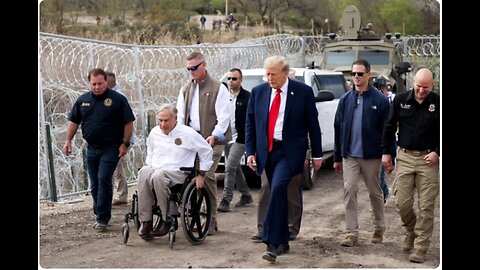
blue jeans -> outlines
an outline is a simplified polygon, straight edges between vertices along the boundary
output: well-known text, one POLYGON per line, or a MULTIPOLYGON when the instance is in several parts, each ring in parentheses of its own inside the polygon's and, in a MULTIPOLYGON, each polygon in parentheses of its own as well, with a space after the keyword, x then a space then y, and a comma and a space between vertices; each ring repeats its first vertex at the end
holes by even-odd
POLYGON ((228 200, 226 201, 231 202, 233 198, 233 191, 235 184, 241 194, 246 196, 250 194, 249 188, 244 176, 240 163, 241 159, 245 152, 245 144, 241 144, 236 142, 232 144, 227 144, 225 147, 225 157, 226 161, 224 189, 223 199, 228 200))
POLYGON ((119 144, 110 146, 96 148, 92 146, 88 146, 87 151, 87 162, 90 181, 91 192, 93 200, 93 211, 96 216, 96 222, 108 225, 111 215, 113 191, 112 177, 119 160, 118 153, 119 144))
POLYGON ((384 196, 384 200, 386 200, 389 195, 389 189, 388 185, 386 181, 386 178, 385 169, 383 165, 381 165, 380 176, 380 186, 383 192, 384 196))
MULTIPOLYGON (((386 179, 385 169, 383 165, 381 165, 380 178, 380 186, 383 191, 384 196, 384 200, 386 200, 389 195, 389 189, 386 179)), ((395 165, 395 161, 396 155, 397 146, 396 142, 395 142, 392 147, 391 155, 392 159, 392 164, 395 165)))

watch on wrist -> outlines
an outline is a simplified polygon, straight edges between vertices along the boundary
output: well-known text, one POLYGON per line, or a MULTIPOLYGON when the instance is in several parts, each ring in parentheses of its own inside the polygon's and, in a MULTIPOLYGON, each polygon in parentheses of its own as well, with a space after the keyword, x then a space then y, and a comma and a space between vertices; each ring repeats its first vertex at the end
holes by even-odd
POLYGON ((206 171, 202 170, 199 170, 198 173, 200 176, 205 176, 206 175, 206 171))
POLYGON ((127 147, 131 146, 130 145, 130 142, 123 141, 122 144, 123 144, 127 147))

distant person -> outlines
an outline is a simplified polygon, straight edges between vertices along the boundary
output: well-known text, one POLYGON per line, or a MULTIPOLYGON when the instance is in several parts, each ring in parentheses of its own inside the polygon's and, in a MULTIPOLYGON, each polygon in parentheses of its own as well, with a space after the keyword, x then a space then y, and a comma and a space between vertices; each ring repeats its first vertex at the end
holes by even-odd
MULTIPOLYGON (((388 89, 387 85, 389 81, 386 77, 380 76, 375 79, 373 86, 379 90, 382 94, 388 98, 390 104, 391 104, 393 100, 392 95, 395 96, 394 94, 388 91, 388 89)), ((390 189, 388 186, 385 168, 382 163, 381 167, 380 176, 379 181, 380 179, 380 185, 384 195, 384 203, 386 203, 388 198, 390 194, 390 189)), ((397 146, 395 141, 392 145, 391 150, 392 160, 393 164, 396 161, 394 161, 396 156, 397 146)))
MULTIPOLYGON (((113 200, 112 205, 118 205, 127 204, 128 200, 128 191, 127 180, 125 174, 125 169, 127 166, 125 157, 120 157, 117 167, 114 173, 114 182, 116 181, 118 183, 116 195, 115 195, 113 200)), ((112 72, 106 71, 107 77, 107 87, 112 90, 116 91, 121 94, 125 96, 117 85, 116 82, 116 75, 112 72)))
POLYGON ((352 90, 353 88, 353 87, 352 83, 350 79, 348 79, 346 80, 347 88, 348 90, 352 90))
POLYGON ((232 140, 225 145, 225 175, 223 196, 218 207, 218 211, 225 212, 230 212, 230 204, 233 198, 233 191, 235 184, 241 194, 240 200, 234 207, 243 207, 253 202, 252 196, 242 170, 240 162, 245 153, 245 123, 248 101, 250 96, 250 92, 244 89, 241 84, 243 79, 241 70, 237 68, 232 68, 227 74, 227 82, 230 94, 230 104, 229 108, 231 111, 230 125, 232 132, 232 140))
MULTIPOLYGON (((188 172, 180 171, 180 167, 193 167, 197 153, 199 160, 199 173, 195 178, 197 188, 203 188, 205 181, 205 173, 213 163, 212 158, 212 148, 203 138, 200 134, 190 127, 183 125, 177 124, 177 110, 173 104, 166 104, 161 106, 157 115, 158 119, 158 125, 153 128, 147 138, 147 154, 144 167, 142 167, 138 173, 138 203, 139 219, 141 223, 138 233, 141 238, 145 240, 149 240, 156 236, 162 236, 168 233, 169 228, 172 226, 171 221, 165 218, 170 214, 166 212, 169 192, 169 188, 177 184, 183 184, 187 176, 188 172), (152 210, 152 206, 156 198, 162 214, 158 225, 153 229, 152 210)), ((169 208, 171 212, 178 212, 178 209, 169 208)))
POLYGON ((133 122, 135 118, 131 108, 126 98, 115 91, 108 89, 107 84, 107 76, 104 70, 99 68, 94 68, 88 72, 88 79, 91 91, 80 96, 75 103, 68 117, 69 121, 67 129, 66 140, 63 149, 64 155, 69 155, 72 149, 72 140, 80 124, 83 137, 88 144, 87 151, 87 164, 93 202, 93 211, 96 216, 96 221, 94 228, 99 231, 103 231, 107 229, 111 214, 113 191, 112 177, 119 159, 127 153, 133 131, 133 122))
POLYGON ((206 18, 202 13, 202 16, 200 18, 201 25, 201 29, 203 29, 204 31, 205 27, 205 23, 207 19, 206 18))
POLYGON ((315 171, 321 168, 322 162, 321 132, 317 118, 317 111, 312 88, 305 84, 288 78, 289 70, 289 64, 284 56, 271 56, 264 60, 264 68, 268 81, 253 88, 247 110, 246 133, 247 165, 260 176, 265 169, 271 192, 263 225, 263 233, 262 240, 267 246, 266 250, 262 255, 263 259, 271 262, 275 262, 277 255, 289 252, 288 208, 287 187, 292 178, 303 171, 305 158, 308 146, 308 136, 310 136, 313 161, 315 171))
POLYGON ((343 172, 344 186, 344 202, 345 208, 346 238, 341 242, 342 246, 352 247, 358 244, 359 225, 358 220, 358 204, 357 200, 360 180, 364 181, 368 191, 374 219, 373 224, 374 230, 371 240, 374 244, 382 243, 385 229, 383 193, 380 187, 379 180, 382 153, 381 144, 381 136, 384 122, 388 114, 389 104, 386 98, 369 83, 371 65, 366 60, 360 59, 352 63, 352 76, 355 89, 346 93, 340 98, 334 120, 334 168, 337 173, 343 172))
POLYGON ((178 117, 178 123, 190 126, 202 135, 213 148, 213 164, 206 174, 206 186, 212 200, 212 221, 210 224, 209 235, 215 234, 218 229, 216 218, 218 204, 216 195, 217 185, 215 174, 218 164, 225 147, 225 142, 231 141, 230 116, 229 105, 230 105, 228 88, 214 77, 211 77, 207 71, 207 62, 201 52, 195 51, 187 56, 186 61, 187 68, 192 78, 180 90, 177 101, 178 117))
POLYGON ((383 131, 382 145, 383 151, 382 162, 389 174, 394 169, 393 160, 390 154, 391 142, 394 138, 398 128, 398 147, 396 177, 393 187, 396 202, 395 207, 407 232, 403 244, 403 251, 413 250, 409 257, 410 262, 422 263, 429 247, 434 225, 435 202, 439 192, 439 167, 440 145, 440 96, 432 91, 434 83, 433 74, 429 69, 423 68, 417 71, 414 80, 414 90, 405 92, 397 95, 394 100, 383 131), (418 199, 418 216, 415 212, 414 205, 415 192, 418 199))

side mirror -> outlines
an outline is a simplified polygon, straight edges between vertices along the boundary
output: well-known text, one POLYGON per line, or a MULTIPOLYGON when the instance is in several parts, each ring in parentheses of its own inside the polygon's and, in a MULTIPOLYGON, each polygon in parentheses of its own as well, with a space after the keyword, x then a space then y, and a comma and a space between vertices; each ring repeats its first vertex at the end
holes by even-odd
POLYGON ((316 102, 330 101, 334 99, 335 99, 334 93, 329 90, 320 90, 315 98, 316 102))

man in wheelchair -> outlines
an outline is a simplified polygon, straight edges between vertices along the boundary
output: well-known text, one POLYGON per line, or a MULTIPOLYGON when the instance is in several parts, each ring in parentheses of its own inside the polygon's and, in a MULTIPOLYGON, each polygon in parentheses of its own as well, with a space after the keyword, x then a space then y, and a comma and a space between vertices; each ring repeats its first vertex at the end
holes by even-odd
MULTIPOLYGON (((197 188, 203 188, 205 179, 205 173, 213 165, 212 156, 213 152, 212 148, 206 140, 192 128, 188 126, 177 124, 177 110, 174 104, 165 104, 160 107, 158 114, 158 125, 153 128, 147 138, 147 154, 145 164, 140 170, 138 174, 138 206, 140 226, 138 233, 141 238, 145 240, 149 240, 156 236, 162 236, 166 234, 171 226, 171 221, 167 219, 167 201, 170 190, 168 189, 177 184, 183 184, 189 172, 181 171, 179 167, 190 167, 195 163, 195 159, 197 152, 199 157, 199 174, 194 178, 197 188), (153 228, 152 206, 155 201, 155 197, 162 213, 159 225, 153 228)), ((170 202, 169 212, 178 211, 174 202, 170 202)))

